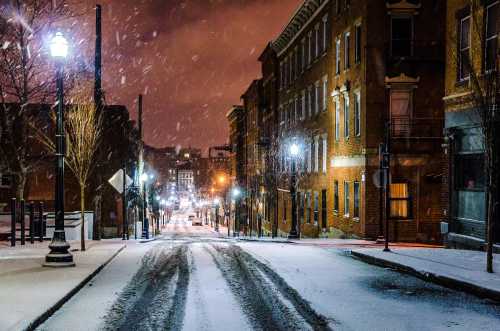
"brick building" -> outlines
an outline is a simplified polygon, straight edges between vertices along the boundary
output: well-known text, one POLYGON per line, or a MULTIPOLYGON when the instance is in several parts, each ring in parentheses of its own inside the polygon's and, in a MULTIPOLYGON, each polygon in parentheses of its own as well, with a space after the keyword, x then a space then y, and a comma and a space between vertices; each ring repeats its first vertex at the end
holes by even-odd
MULTIPOLYGON (((285 235, 290 231, 292 214, 289 185, 292 161, 287 149, 292 142, 300 143, 301 154, 297 161, 298 179, 297 209, 300 232, 305 237, 330 236, 375 238, 383 232, 381 214, 387 208, 390 218, 389 239, 403 241, 438 241, 442 207, 440 193, 443 162, 442 149, 444 66, 444 27, 426 24, 431 20, 443 23, 446 11, 445 3, 428 0, 352 1, 307 0, 302 3, 282 32, 265 50, 262 63, 272 64, 273 52, 277 63, 276 70, 263 68, 260 93, 255 95, 255 81, 245 95, 244 100, 254 100, 244 104, 247 128, 247 177, 262 183, 267 182, 259 177, 258 159, 267 153, 277 159, 275 176, 277 234, 285 235), (391 159, 390 168, 391 180, 389 194, 381 194, 378 147, 382 143, 388 143, 391 159), (265 110, 273 107, 271 83, 274 74, 277 111, 266 114, 265 110), (277 135, 272 135, 272 125, 263 125, 263 118, 274 119, 277 135)), ((259 185, 247 182, 248 194, 257 193, 259 185)), ((264 229, 273 230, 273 222, 264 222, 264 229)), ((261 192, 271 192, 272 188, 264 186, 261 192)), ((249 214, 259 207, 249 206, 249 214)), ((264 166, 271 160, 264 157, 264 166)))
MULTIPOLYGON (((448 158, 448 172, 444 187, 448 227, 447 244, 452 247, 481 249, 484 245, 487 233, 486 220, 487 213, 485 163, 485 147, 481 112, 483 108, 478 101, 484 93, 487 82, 496 72, 498 85, 498 40, 500 5, 498 0, 477 1, 473 0, 448 0, 447 5, 446 82, 444 102, 445 106, 446 154, 448 158)), ((495 242, 500 242, 500 226, 496 226, 494 237, 495 242)), ((496 102, 498 102, 499 91, 497 85, 496 102)), ((496 132, 500 129, 497 117, 496 132)), ((493 217, 498 223, 498 212, 493 217)), ((496 202, 499 199, 497 191, 496 202)), ((496 182, 498 188, 500 183, 496 182)), ((498 104, 494 107, 498 109, 498 104)))

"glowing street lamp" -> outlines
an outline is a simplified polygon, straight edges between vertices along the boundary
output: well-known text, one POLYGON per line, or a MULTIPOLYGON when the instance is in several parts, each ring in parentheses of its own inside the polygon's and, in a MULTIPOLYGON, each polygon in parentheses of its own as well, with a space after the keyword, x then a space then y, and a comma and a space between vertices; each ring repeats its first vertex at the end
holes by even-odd
POLYGON ((297 211, 296 191, 297 191, 297 178, 296 162, 301 152, 299 145, 295 141, 289 146, 289 151, 292 162, 292 167, 291 172, 292 170, 290 181, 290 190, 292 206, 292 222, 290 231, 288 237, 290 239, 298 239, 299 237, 297 229, 298 222, 297 211))
POLYGON ((235 200, 236 199, 241 195, 241 191, 238 187, 234 187, 232 190, 232 196, 235 200))
POLYGON ((68 52, 68 43, 61 32, 57 32, 51 41, 50 46, 51 54, 55 61, 56 67, 57 108, 56 113, 56 172, 55 195, 55 228, 51 244, 49 245, 50 251, 46 256, 44 266, 51 267, 66 267, 75 265, 72 254, 69 252, 70 244, 65 240, 64 219, 64 170, 65 154, 64 113, 64 99, 63 74, 64 76, 63 64, 68 52))

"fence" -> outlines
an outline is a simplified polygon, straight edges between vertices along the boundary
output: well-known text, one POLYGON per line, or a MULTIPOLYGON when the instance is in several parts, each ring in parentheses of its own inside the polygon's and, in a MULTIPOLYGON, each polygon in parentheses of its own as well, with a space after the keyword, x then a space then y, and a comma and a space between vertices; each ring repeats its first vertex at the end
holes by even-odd
POLYGON ((16 242, 20 241, 21 245, 25 245, 27 237, 32 245, 36 240, 43 241, 46 234, 47 221, 43 203, 39 202, 35 209, 35 203, 31 202, 27 204, 23 199, 19 202, 15 199, 11 199, 10 213, 0 213, 0 240, 10 240, 11 246, 16 246, 16 242))

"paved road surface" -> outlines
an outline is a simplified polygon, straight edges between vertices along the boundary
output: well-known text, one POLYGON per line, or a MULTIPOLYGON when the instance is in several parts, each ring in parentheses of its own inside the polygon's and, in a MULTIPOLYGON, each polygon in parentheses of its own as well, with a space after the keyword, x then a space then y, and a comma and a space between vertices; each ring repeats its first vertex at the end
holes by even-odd
POLYGON ((242 242, 225 238, 206 226, 194 227, 186 221, 187 214, 178 213, 167 227, 161 239, 145 244, 135 244, 125 250, 88 285, 41 327, 40 330, 497 330, 500 323, 500 305, 420 281, 420 280, 359 262, 346 255, 342 250, 274 243, 242 242))

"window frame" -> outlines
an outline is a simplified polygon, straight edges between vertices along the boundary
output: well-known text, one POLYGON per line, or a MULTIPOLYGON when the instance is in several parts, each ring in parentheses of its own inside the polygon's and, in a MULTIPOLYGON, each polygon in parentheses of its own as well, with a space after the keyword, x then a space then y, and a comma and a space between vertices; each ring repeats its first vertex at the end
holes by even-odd
MULTIPOLYGON (((484 69, 485 73, 491 73, 495 68, 495 63, 496 57, 494 57, 491 68, 488 67, 488 47, 490 41, 496 41, 496 52, 498 55, 498 39, 499 31, 497 30, 496 33, 488 37, 489 19, 489 11, 492 7, 497 6, 497 15, 500 15, 500 1, 496 0, 498 1, 493 1, 485 6, 485 11, 484 18, 485 27, 484 29, 485 33, 484 58, 484 69)), ((497 22, 497 29, 498 29, 499 25, 497 22)))
POLYGON ((471 42, 471 29, 472 17, 470 13, 469 13, 458 19, 458 32, 457 36, 458 40, 458 57, 459 57, 457 65, 458 65, 457 72, 457 78, 458 82, 464 82, 470 80, 470 67, 469 72, 467 76, 464 76, 463 69, 464 64, 463 63, 463 57, 462 52, 467 52, 470 58, 471 42), (469 25, 468 42, 468 46, 463 48, 462 43, 462 39, 463 23, 467 20, 469 25))
POLYGON ((350 203, 350 194, 349 181, 344 181, 344 216, 345 218, 349 218, 350 216, 350 209, 349 211, 350 203))
POLYGON ((336 75, 339 75, 341 71, 341 58, 340 54, 341 50, 341 43, 340 38, 337 38, 336 41, 335 59, 336 65, 336 75))
POLYGON ((412 201, 410 190, 409 182, 407 181, 399 181, 395 182, 391 182, 389 186, 390 187, 389 198, 390 211, 389 209, 390 216, 390 219, 407 220, 413 219, 412 218, 412 206, 411 199, 412 201), (392 214, 392 202, 394 201, 406 201, 407 216, 396 216, 392 214), (400 185, 402 184, 406 185, 406 190, 408 194, 408 196, 404 198, 396 198, 392 197, 392 185, 400 185))
POLYGON ((355 103, 354 108, 355 123, 354 128, 354 134, 357 138, 361 136, 361 95, 360 91, 355 91, 354 94, 355 103))
POLYGON ((335 102, 335 139, 337 142, 340 141, 340 98, 337 98, 335 102))
POLYGON ((358 219, 360 218, 360 202, 361 188, 360 181, 354 181, 353 186, 353 192, 354 196, 353 203, 353 218, 358 219))
POLYGON ((349 123, 350 117, 350 100, 348 92, 345 92, 343 97, 344 103, 344 137, 347 141, 348 140, 350 136, 350 127, 349 123))
POLYGON ((333 206, 333 210, 335 214, 338 214, 339 210, 339 184, 338 180, 335 180, 334 183, 334 192, 333 190, 334 197, 333 206))
POLYGON ((346 71, 350 69, 350 31, 346 31, 345 33, 344 31, 344 70, 346 71))

